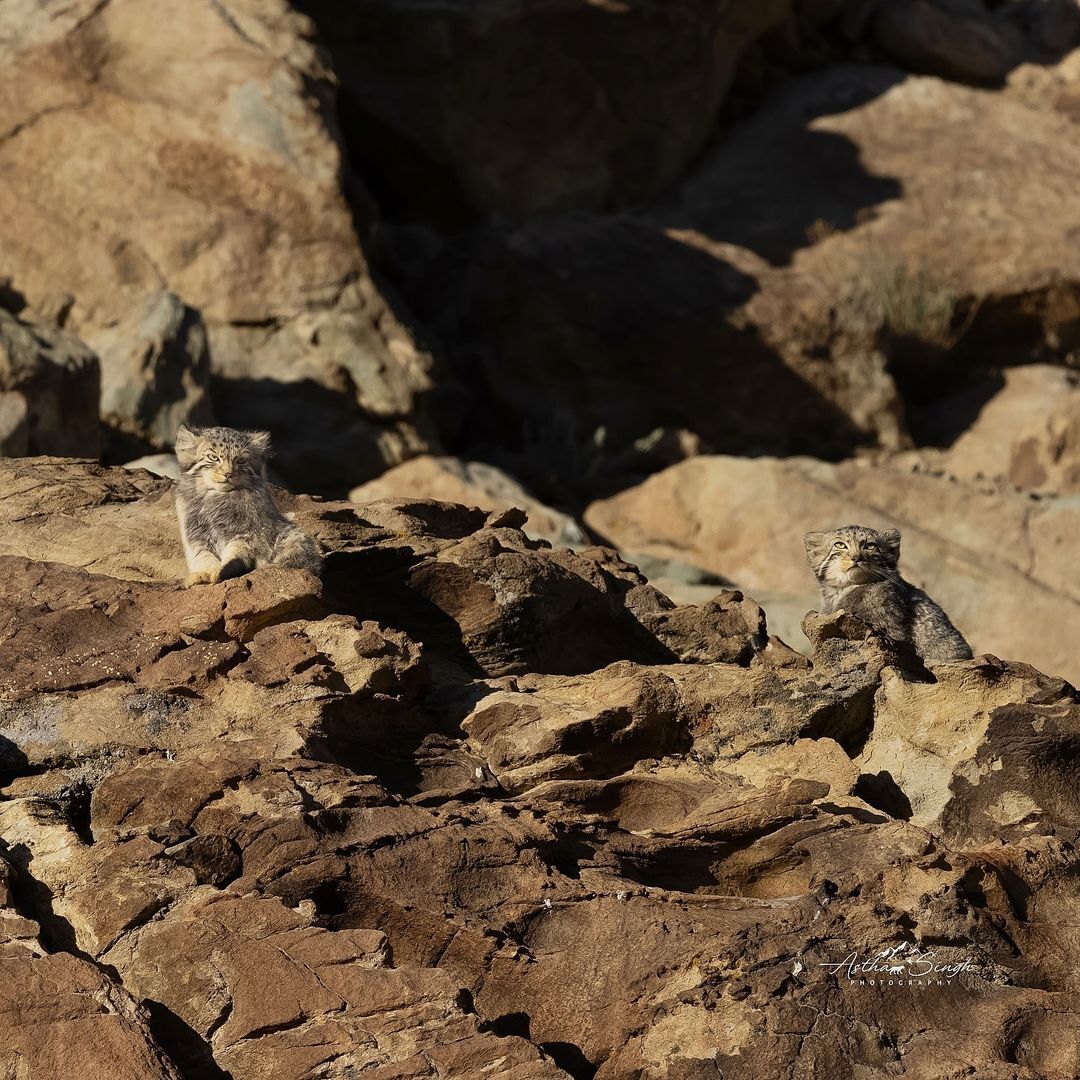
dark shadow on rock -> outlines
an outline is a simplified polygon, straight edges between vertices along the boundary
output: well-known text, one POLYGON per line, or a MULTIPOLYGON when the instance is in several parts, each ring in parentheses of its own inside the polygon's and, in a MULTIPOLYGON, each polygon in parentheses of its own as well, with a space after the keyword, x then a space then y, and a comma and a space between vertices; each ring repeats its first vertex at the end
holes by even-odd
MULTIPOLYGON (((751 455, 812 453, 823 458, 844 458, 867 439, 850 418, 792 369, 753 327, 731 317, 731 312, 756 292, 757 280, 718 254, 639 218, 575 216, 537 220, 515 227, 494 225, 443 244, 428 260, 410 258, 397 264, 398 282, 420 319, 433 325, 445 347, 449 368, 469 393, 439 433, 449 451, 490 461, 518 477, 541 499, 564 506, 567 491, 582 501, 612 493, 685 454, 674 437, 664 444, 663 433, 688 432, 704 451, 751 455)), ((397 241, 411 245, 408 233, 389 234, 385 247, 392 262, 397 241)))
POLYGON ((844 135, 812 128, 812 121, 823 116, 852 110, 876 98, 909 76, 898 68, 851 65, 793 80, 763 102, 758 112, 743 123, 719 133, 712 147, 703 154, 697 166, 648 215, 661 226, 693 230, 714 239, 745 247, 777 266, 789 263, 795 251, 812 243, 807 232, 819 224, 836 231, 850 230, 883 202, 903 194, 897 178, 870 173, 861 162, 858 147, 844 135))
POLYGON ((17 910, 38 922, 41 929, 40 936, 43 945, 50 952, 67 952, 94 963, 94 959, 78 948, 74 929, 68 920, 55 913, 53 906, 54 894, 46 884, 33 876, 30 869, 33 857, 29 849, 23 843, 8 847, 0 840, 0 850, 16 871, 12 883, 12 891, 17 910))
POLYGON ((875 774, 865 773, 860 775, 854 790, 854 794, 891 817, 906 821, 911 820, 913 809, 909 799, 888 771, 881 771, 875 774))
POLYGON ((521 1012, 509 1013, 481 1023, 481 1030, 488 1031, 501 1037, 519 1037, 527 1040, 531 1039, 530 1031, 531 1019, 528 1014, 521 1012))
POLYGON ((433 736, 454 737, 446 724, 419 705, 405 703, 393 698, 375 696, 357 701, 344 700, 327 708, 320 731, 305 740, 305 752, 310 758, 343 766, 359 774, 374 774, 387 790, 406 798, 419 794, 428 788, 423 749, 433 736))
POLYGON ((633 853, 619 853, 618 875, 643 886, 690 894, 719 892, 717 869, 725 858, 744 845, 719 842, 690 849, 673 845, 669 848, 647 854, 633 853))
POLYGON ((12 893, 16 909, 39 924, 41 945, 50 953, 66 952, 102 970, 109 978, 118 983, 122 982, 118 971, 111 965, 100 961, 79 947, 74 928, 68 920, 54 911, 55 894, 46 884, 33 876, 30 869, 34 857, 26 845, 20 844, 8 847, 0 838, 0 852, 16 870, 12 880, 12 893))
POLYGON ((18 745, 8 737, 0 735, 0 786, 6 786, 16 777, 41 770, 41 766, 30 766, 28 757, 18 745))
POLYGON ((475 677, 482 677, 484 673, 463 643, 461 627, 434 603, 408 586, 408 573, 420 559, 411 548, 404 546, 329 553, 325 560, 323 576, 326 600, 333 612, 355 616, 358 620, 372 619, 389 628, 403 631, 427 649, 441 654, 475 677))
MULTIPOLYGON (((557 1066, 576 1080, 592 1080, 599 1067, 590 1062, 576 1044, 564 1042, 537 1043, 540 1050, 547 1054, 557 1066)), ((505 1014, 480 1023, 481 1030, 502 1037, 517 1037, 531 1041, 531 1018, 525 1011, 505 1014)))
POLYGON ((184 1020, 162 1003, 145 998, 142 1003, 147 1010, 151 1034, 176 1067, 184 1080, 231 1080, 232 1075, 221 1068, 214 1059, 209 1043, 205 1040, 184 1020))
POLYGON ((578 1045, 567 1042, 549 1042, 538 1044, 539 1048, 551 1058, 559 1068, 563 1070, 576 1080, 593 1080, 598 1070, 598 1066, 590 1062, 578 1045))
POLYGON ((0 308, 17 315, 27 307, 27 297, 16 288, 9 277, 0 277, 0 308))
POLYGON ((606 574, 606 593, 552 559, 526 569, 535 573, 521 577, 522 592, 509 607, 499 609, 490 588, 466 567, 448 561, 418 560, 410 547, 395 547, 331 553, 324 564, 325 598, 333 610, 402 631, 473 678, 523 673, 575 675, 594 671, 622 659, 650 665, 672 662, 675 655, 644 627, 625 605, 625 593, 633 584, 606 574), (450 612, 461 611, 475 623, 467 633, 450 612))
POLYGON ((380 448, 380 435, 394 424, 365 412, 357 403, 352 385, 330 388, 310 378, 289 381, 266 378, 228 378, 216 373, 211 379, 211 391, 218 422, 231 427, 269 430, 273 433, 275 456, 271 464, 292 490, 330 497, 345 497, 351 487, 380 474, 388 467, 380 448))
POLYGON ((1061 280, 1036 289, 982 299, 976 310, 970 312, 963 332, 954 349, 956 361, 966 367, 980 370, 1014 365, 1019 362, 1038 363, 1069 363, 1080 349, 1080 286, 1073 281, 1061 280))
POLYGON ((881 336, 881 348, 887 359, 887 368, 903 401, 907 426, 916 446, 950 447, 973 423, 983 408, 1004 385, 1004 378, 1000 370, 983 364, 984 356, 973 357, 967 347, 960 348, 907 335, 892 334, 886 331, 881 336))

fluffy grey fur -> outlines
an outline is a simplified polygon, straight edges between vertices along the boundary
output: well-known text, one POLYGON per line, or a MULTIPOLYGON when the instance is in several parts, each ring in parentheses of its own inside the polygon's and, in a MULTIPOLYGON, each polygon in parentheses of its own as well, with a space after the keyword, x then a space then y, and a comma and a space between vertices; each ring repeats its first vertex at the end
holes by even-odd
POLYGON ((831 531, 806 533, 804 543, 808 562, 817 579, 824 614, 843 610, 855 615, 873 629, 899 643, 907 643, 925 661, 943 661, 972 658, 972 650, 940 606, 923 591, 904 580, 898 569, 901 534, 895 528, 879 532, 866 527, 852 525, 831 531))
POLYGON ((239 576, 255 568, 270 565, 305 568, 317 574, 321 571, 321 557, 316 543, 282 514, 274 501, 266 475, 266 461, 270 451, 270 436, 264 432, 245 432, 223 427, 191 429, 180 427, 174 448, 180 468, 175 504, 189 573, 189 586, 239 576))

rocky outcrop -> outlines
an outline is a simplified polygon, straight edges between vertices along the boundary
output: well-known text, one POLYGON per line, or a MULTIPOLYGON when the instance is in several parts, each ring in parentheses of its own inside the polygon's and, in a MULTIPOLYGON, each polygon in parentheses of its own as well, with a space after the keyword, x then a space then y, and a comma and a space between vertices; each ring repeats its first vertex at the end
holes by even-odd
POLYGON ((0 622, 0 959, 18 992, 0 1002, 0 1065, 58 1076, 99 1067, 121 1077, 295 1078, 363 1072, 373 1077, 634 1078, 882 1074, 1069 1078, 1078 1072, 1070 912, 1077 902, 1079 805, 1069 749, 1080 733, 1077 692, 1060 680, 993 656, 917 670, 850 616, 807 617, 812 660, 767 637, 760 608, 739 594, 724 593, 711 608, 679 609, 609 553, 554 551, 525 537, 514 519, 449 504, 386 501, 365 506, 296 498, 288 506, 329 552, 322 584, 302 571, 263 570, 222 584, 181 588, 168 481, 87 464, 30 459, 0 464, 4 582, 0 622), (921 971, 925 952, 956 969, 910 986, 848 976, 842 962, 853 951, 921 971), (25 513, 46 492, 54 513, 25 513))
POLYGON ((6 978, 0 994, 0 1031, 4 1032, 0 1063, 14 1075, 22 1068, 28 1076, 98 1075, 115 1077, 119 1080, 180 1080, 180 1075, 150 1035, 147 1011, 95 965, 65 953, 44 956, 39 949, 17 947, 7 939, 1 964, 6 978))
POLYGON ((638 553, 695 564, 723 576, 763 600, 774 629, 793 642, 802 613, 817 603, 815 583, 805 564, 802 541, 805 531, 854 523, 902 530, 901 569, 945 607, 976 648, 1016 657, 1072 679, 1080 678, 1074 642, 1080 632, 1080 589, 1071 540, 1080 524, 1080 510, 1074 498, 1038 497, 991 482, 962 482, 944 472, 919 471, 919 462, 882 464, 854 461, 834 465, 809 459, 746 459, 704 456, 682 463, 589 508, 584 518, 591 528, 633 559, 638 553))
MULTIPOLYGON (((3 272, 33 306, 57 289, 72 295, 67 329, 87 340, 131 320, 148 292, 169 291, 200 313, 207 326, 215 380, 214 409, 225 422, 272 428, 289 464, 339 492, 426 446, 415 395, 429 387, 429 361, 372 281, 354 226, 370 222, 357 186, 356 219, 343 191, 343 165, 334 127, 332 79, 317 56, 310 25, 283 0, 202 0, 186 5, 183 23, 161 19, 159 6, 146 0, 81 0, 65 6, 6 6, 0 17, 0 100, 6 120, 0 136, 0 213, 6 221, 3 272), (56 169, 57 160, 80 164, 56 169)), ((128 415, 133 405, 111 400, 108 408, 128 415)))
MULTIPOLYGON (((985 374, 1032 360, 1069 364, 1077 343, 1074 58, 1040 67, 1074 42, 1075 4, 888 3, 636 4, 369 2, 360 14, 335 3, 195 0, 180 31, 160 20, 150 0, 9 7, 0 17, 0 97, 10 121, 0 133, 0 210, 6 221, 4 306, 74 336, 101 355, 110 462, 165 448, 179 418, 219 421, 273 430, 283 476, 293 487, 336 497, 418 455, 448 451, 501 466, 545 503, 564 509, 700 451, 844 458, 865 443, 891 449, 954 442, 974 406, 951 395, 985 374), (805 32, 865 58, 867 41, 922 70, 1012 81, 998 94, 893 67, 784 62, 784 48, 805 32), (748 58, 722 124, 716 118, 741 57, 748 58), (781 69, 811 72, 766 94, 781 69), (449 362, 435 365, 424 342, 436 343, 449 362), (51 168, 61 155, 82 168, 51 168)), ((25 398, 0 388, 0 445, 10 453, 97 451, 68 430, 35 442, 25 398)))

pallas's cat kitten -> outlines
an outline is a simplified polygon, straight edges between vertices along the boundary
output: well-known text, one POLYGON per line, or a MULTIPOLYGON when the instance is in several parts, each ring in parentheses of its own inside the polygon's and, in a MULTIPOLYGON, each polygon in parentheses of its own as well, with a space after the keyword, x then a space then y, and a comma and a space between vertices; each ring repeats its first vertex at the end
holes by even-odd
POLYGON ((897 642, 909 644, 924 661, 942 661, 972 658, 972 649, 941 608, 923 591, 904 580, 898 569, 901 534, 895 528, 879 532, 866 527, 852 525, 830 531, 806 533, 804 543, 808 562, 817 579, 824 613, 844 610, 858 617, 870 627, 897 642))
POLYGON ((285 517, 275 503, 266 476, 266 460, 270 452, 270 436, 264 432, 246 432, 223 427, 189 429, 181 425, 174 445, 180 469, 175 502, 189 574, 188 585, 220 581, 268 565, 305 568, 317 574, 321 571, 321 558, 316 542, 285 517))

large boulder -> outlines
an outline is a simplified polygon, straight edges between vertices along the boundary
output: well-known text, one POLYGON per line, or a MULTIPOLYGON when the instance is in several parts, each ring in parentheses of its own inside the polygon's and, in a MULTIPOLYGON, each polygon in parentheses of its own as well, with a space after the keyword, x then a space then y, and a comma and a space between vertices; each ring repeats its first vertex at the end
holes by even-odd
POLYGON ((1070 684, 1047 677, 1024 665, 1004 665, 990 658, 978 668, 945 667, 937 670, 935 683, 911 683, 889 671, 883 675, 875 707, 874 729, 857 760, 862 773, 860 792, 893 814, 931 829, 957 846, 972 846, 1047 830, 1046 823, 1053 818, 1055 833, 1071 843, 1080 832, 1072 795, 1080 781, 1069 746, 1080 721, 1080 698, 1070 684))
POLYGON ((631 559, 640 553, 692 562, 732 580, 763 601, 774 633, 799 643, 798 621, 807 609, 819 607, 816 586, 805 560, 802 537, 808 531, 854 523, 902 530, 901 570, 942 604, 976 649, 1030 662, 1051 673, 1080 678, 1075 642, 1080 631, 1080 584, 1070 542, 1080 525, 1080 509, 1075 498, 1037 497, 989 482, 962 482, 947 474, 856 460, 835 465, 810 459, 704 457, 679 464, 587 509, 586 522, 631 559))
POLYGON ((146 0, 80 1, 69 6, 5 6, 0 15, 0 99, 10 135, 0 145, 0 212, 5 220, 4 272, 33 305, 50 291, 62 290, 74 296, 67 327, 86 338, 128 320, 145 293, 169 290, 202 315, 209 334, 220 420, 275 429, 279 448, 297 447, 283 459, 328 489, 343 490, 426 445, 411 421, 415 394, 428 385, 428 361, 369 276, 355 226, 372 218, 358 208, 356 219, 342 192, 343 161, 332 123, 333 88, 314 46, 310 24, 283 0, 188 3, 182 21, 161 19, 159 6, 146 0), (79 167, 54 168, 59 157, 79 167))

